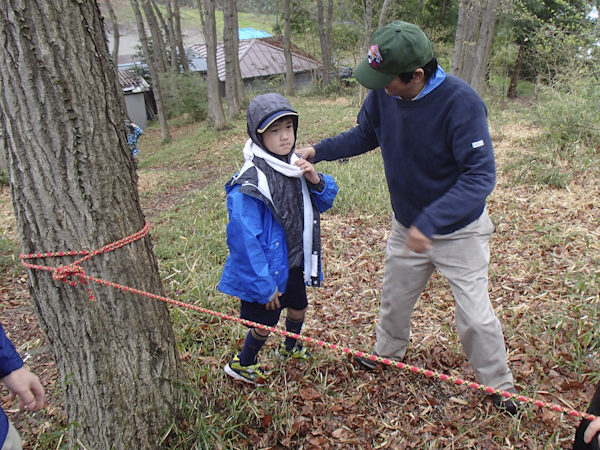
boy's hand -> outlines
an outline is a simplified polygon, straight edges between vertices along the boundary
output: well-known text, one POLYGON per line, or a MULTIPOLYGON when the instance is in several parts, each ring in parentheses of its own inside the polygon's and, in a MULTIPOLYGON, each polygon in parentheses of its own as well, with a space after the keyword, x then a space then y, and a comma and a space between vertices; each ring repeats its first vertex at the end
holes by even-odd
POLYGON ((269 302, 265 304, 265 308, 268 310, 275 310, 280 308, 281 306, 279 298, 282 294, 277 289, 273 297, 269 302))
POLYGON ((304 177, 313 184, 317 184, 320 182, 320 178, 314 167, 311 163, 304 159, 298 159, 294 164, 300 168, 303 172, 304 177))
POLYGON ((309 147, 307 147, 295 150, 295 153, 302 158, 311 162, 312 163, 314 163, 315 156, 316 152, 313 146, 309 147))

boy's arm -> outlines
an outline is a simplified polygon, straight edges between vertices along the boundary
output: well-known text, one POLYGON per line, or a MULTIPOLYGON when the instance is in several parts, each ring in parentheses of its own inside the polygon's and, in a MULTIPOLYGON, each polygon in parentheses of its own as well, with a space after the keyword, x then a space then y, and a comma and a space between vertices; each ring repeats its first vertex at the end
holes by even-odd
POLYGON ((324 188, 320 191, 313 189, 309 186, 310 191, 318 209, 321 213, 327 210, 333 206, 334 199, 337 195, 338 191, 338 187, 335 181, 331 176, 324 174, 319 173, 319 175, 322 179, 324 183, 324 188))
POLYGON ((230 220, 227 226, 227 241, 230 252, 230 257, 237 271, 241 282, 245 283, 245 289, 251 297, 243 300, 265 304, 269 302, 278 287, 270 273, 268 261, 265 252, 258 238, 263 231, 263 223, 262 216, 266 205, 254 198, 237 192, 231 192, 228 197, 227 201, 230 214, 230 220))

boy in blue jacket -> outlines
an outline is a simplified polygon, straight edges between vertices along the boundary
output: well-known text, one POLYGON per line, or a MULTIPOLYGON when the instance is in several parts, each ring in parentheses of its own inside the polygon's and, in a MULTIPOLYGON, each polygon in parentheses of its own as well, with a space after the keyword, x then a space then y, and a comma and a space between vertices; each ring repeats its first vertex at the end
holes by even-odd
MULTIPOLYGON (((286 331, 300 334, 308 304, 305 285, 320 286, 321 275, 320 214, 330 208, 338 190, 334 178, 316 172, 312 164, 294 154, 298 124, 298 114, 283 96, 273 93, 258 95, 250 102, 247 113, 248 139, 243 150, 245 165, 226 185, 229 220, 227 227, 227 241, 230 253, 226 261, 218 289, 241 300, 240 314, 243 319, 274 327, 279 320, 282 309, 287 308, 286 331)), ((225 366, 225 372, 235 379, 253 384, 262 383, 265 376, 257 360, 258 353, 268 338, 269 332, 258 328, 250 328, 242 350, 225 366)), ((299 340, 287 337, 277 350, 280 358, 291 357, 306 359, 311 355, 299 340)))

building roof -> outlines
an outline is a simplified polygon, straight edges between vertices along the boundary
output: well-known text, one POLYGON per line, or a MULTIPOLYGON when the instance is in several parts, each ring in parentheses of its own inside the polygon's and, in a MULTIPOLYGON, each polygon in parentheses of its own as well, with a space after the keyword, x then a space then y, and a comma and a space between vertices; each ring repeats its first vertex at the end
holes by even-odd
POLYGON ((259 30, 258 30, 251 28, 239 28, 238 31, 239 39, 242 40, 259 38, 270 37, 273 36, 265 31, 259 30))
MULTIPOLYGON (((283 49, 274 43, 272 38, 267 38, 263 39, 256 39, 244 40, 239 42, 239 56, 242 79, 260 77, 266 77, 285 73, 286 69, 285 58, 283 49)), ((292 63, 294 72, 304 72, 321 68, 321 64, 317 61, 306 55, 301 54, 296 48, 292 48, 292 63)), ((218 43, 216 51, 218 74, 220 82, 225 80, 225 64, 223 47, 223 43, 218 43)), ((206 44, 197 44, 190 47, 195 53, 199 54, 202 58, 206 59, 206 44)))
POLYGON ((149 85, 143 77, 138 74, 133 70, 129 69, 123 69, 119 68, 118 73, 119 81, 124 93, 138 93, 150 90, 149 85))

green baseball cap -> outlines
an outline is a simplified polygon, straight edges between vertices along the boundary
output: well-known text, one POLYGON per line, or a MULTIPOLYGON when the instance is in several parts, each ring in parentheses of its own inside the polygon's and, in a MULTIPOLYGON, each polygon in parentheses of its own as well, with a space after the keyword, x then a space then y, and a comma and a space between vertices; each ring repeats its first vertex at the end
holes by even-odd
POLYGON ((392 81, 401 73, 408 73, 424 66, 434 58, 433 45, 425 33, 416 25, 400 21, 395 21, 376 31, 372 38, 367 57, 358 64, 353 73, 354 77, 362 85, 371 90, 381 89, 392 81))

